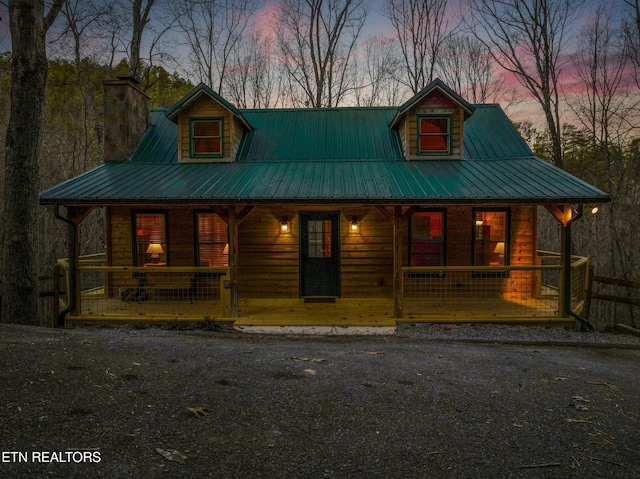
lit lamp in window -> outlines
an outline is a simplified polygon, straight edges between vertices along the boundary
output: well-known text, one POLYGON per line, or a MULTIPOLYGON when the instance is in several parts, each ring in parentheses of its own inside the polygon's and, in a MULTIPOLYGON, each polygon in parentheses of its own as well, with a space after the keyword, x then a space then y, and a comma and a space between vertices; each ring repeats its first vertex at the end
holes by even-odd
POLYGON ((475 223, 476 229, 476 240, 482 240, 483 238, 483 220, 481 219, 476 219, 475 223))
POLYGON ((161 244, 159 243, 150 243, 148 249, 147 247, 146 253, 151 255, 151 261, 154 263, 158 263, 160 258, 160 254, 164 254, 164 249, 163 249, 161 244))
POLYGON ((496 257, 496 262, 500 265, 504 265, 505 243, 501 241, 496 243, 496 245, 493 251, 494 256, 496 257))
POLYGON ((228 255, 229 253, 229 243, 226 243, 223 250, 223 254, 228 255))

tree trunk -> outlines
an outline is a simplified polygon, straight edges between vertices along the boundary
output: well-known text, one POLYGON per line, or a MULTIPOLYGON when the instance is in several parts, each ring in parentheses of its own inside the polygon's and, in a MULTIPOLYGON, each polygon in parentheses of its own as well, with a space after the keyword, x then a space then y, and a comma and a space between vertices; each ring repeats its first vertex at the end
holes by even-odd
POLYGON ((130 46, 130 54, 131 76, 136 79, 140 79, 140 53, 142 41, 142 36, 145 28, 149 20, 149 15, 155 1, 156 0, 147 0, 146 4, 143 5, 143 0, 134 0, 132 10, 133 23, 132 26, 132 34, 130 46))
MULTIPOLYGON (((9 5, 10 24, 12 44, 11 106, 6 138, 4 212, 3 224, 4 244, 2 263, 3 278, 2 285, 2 321, 26 324, 40 324, 38 308, 37 227, 38 197, 38 157, 41 141, 47 68, 45 41, 46 30, 52 21, 52 17, 44 18, 44 0, 10 0, 9 5)), ((56 1, 52 9, 61 7, 62 1, 56 1)))

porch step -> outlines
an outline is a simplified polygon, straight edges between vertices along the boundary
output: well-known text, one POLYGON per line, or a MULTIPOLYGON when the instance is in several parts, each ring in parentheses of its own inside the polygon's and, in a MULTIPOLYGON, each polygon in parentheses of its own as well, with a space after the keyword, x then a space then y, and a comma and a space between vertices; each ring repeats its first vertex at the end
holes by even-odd
POLYGON ((253 334, 301 335, 347 336, 384 335, 395 335, 397 331, 396 327, 378 326, 249 326, 235 325, 234 329, 239 332, 253 334))

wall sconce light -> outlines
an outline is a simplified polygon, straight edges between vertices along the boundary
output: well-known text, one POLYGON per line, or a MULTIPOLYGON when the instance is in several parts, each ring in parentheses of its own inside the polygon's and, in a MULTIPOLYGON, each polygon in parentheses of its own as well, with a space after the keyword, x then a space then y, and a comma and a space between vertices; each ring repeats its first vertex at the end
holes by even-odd
POLYGON ((289 231, 289 225, 288 221, 286 217, 282 217, 280 220, 280 231, 283 233, 288 233, 289 231))
POLYGON ((591 214, 595 215, 596 214, 599 212, 599 206, 596 204, 592 205, 590 205, 590 210, 591 214))
POLYGON ((357 217, 354 215, 351 220, 350 227, 351 231, 354 232, 354 233, 359 231, 359 225, 357 217))

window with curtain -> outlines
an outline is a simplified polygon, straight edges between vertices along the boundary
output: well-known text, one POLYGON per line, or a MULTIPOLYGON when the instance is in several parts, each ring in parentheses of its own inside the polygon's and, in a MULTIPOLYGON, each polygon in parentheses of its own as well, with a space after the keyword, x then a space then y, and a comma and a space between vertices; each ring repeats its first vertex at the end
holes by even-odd
POLYGON ((197 213, 196 216, 196 258, 198 266, 224 267, 228 267, 228 230, 227 225, 216 213, 197 213))
POLYGON ((444 211, 419 211, 412 214, 410 228, 410 266, 445 266, 444 211))
POLYGON ((167 248, 166 217, 166 213, 134 213, 135 236, 134 253, 134 258, 135 264, 139 266, 148 265, 167 265, 167 248))
POLYGON ((190 145, 192 157, 219 157, 223 155, 223 146, 222 141, 223 123, 222 119, 216 118, 208 118, 204 119, 191 119, 190 124, 190 145))
POLYGON ((509 265, 509 216, 507 210, 474 210, 473 216, 474 220, 473 255, 474 266, 504 266, 509 265))
POLYGON ((449 154, 451 149, 451 119, 447 116, 418 116, 418 154, 449 154))

